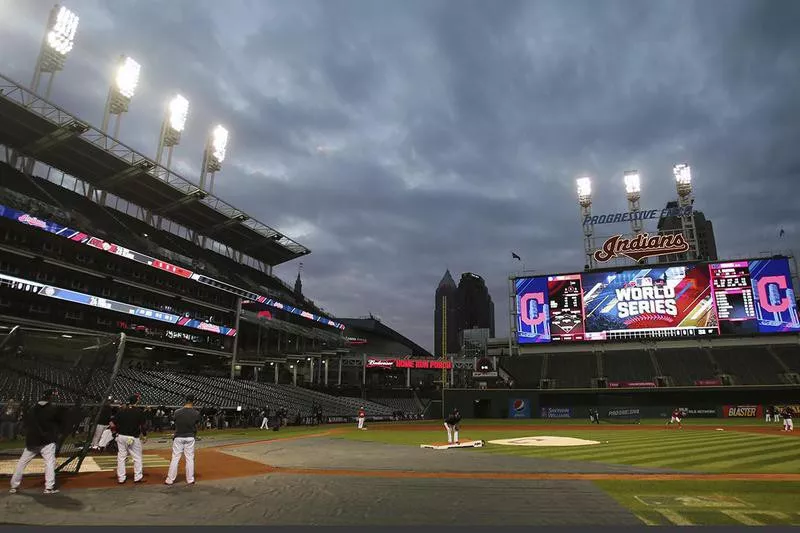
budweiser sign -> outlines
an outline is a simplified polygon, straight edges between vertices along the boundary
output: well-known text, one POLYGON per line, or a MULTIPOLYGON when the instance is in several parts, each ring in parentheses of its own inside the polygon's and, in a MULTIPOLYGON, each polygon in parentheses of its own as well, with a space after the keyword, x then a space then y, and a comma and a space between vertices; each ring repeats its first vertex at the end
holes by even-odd
POLYGON ((602 247, 594 252, 594 258, 599 262, 605 262, 617 257, 626 256, 638 262, 646 258, 675 253, 683 253, 689 251, 689 245, 682 233, 651 236, 645 232, 631 239, 621 235, 612 236, 603 243, 602 247))
POLYGON ((368 359, 367 364, 367 368, 392 368, 395 366, 395 362, 396 361, 392 360, 368 359))

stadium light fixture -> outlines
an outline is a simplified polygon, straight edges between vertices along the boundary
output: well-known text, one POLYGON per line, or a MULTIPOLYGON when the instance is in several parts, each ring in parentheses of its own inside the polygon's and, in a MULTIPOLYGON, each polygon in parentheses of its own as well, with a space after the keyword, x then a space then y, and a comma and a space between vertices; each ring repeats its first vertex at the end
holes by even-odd
POLYGON ((177 93, 170 101, 167 107, 167 111, 162 126, 156 158, 156 163, 160 165, 165 148, 168 152, 166 168, 170 169, 174 146, 178 145, 188 117, 189 105, 189 101, 181 95, 177 93))
POLYGON ((130 57, 124 56, 120 56, 118 64, 109 92, 104 112, 102 132, 108 133, 109 123, 112 115, 116 117, 114 134, 114 138, 118 138, 121 119, 122 114, 128 111, 130 102, 134 95, 139 82, 141 70, 140 64, 130 57))
POLYGON ((672 170, 672 173, 675 177, 675 181, 677 184, 679 189, 682 187, 691 187, 692 183, 692 168, 684 162, 679 165, 675 165, 672 170))
POLYGON ((634 195, 638 195, 641 191, 641 187, 640 176, 637 171, 630 171, 624 173, 624 180, 626 192, 629 196, 634 195))
POLYGON ((583 201, 591 198, 592 191, 591 182, 591 178, 587 177, 577 178, 577 189, 579 200, 583 201))
POLYGON ((208 192, 213 193, 214 181, 215 174, 221 169, 222 163, 226 158, 229 139, 229 133, 227 129, 220 125, 216 125, 212 131, 208 139, 204 153, 204 158, 201 175, 200 188, 204 190, 208 181, 208 192))
POLYGON ((79 18, 75 13, 63 6, 55 5, 51 10, 37 61, 31 86, 33 92, 38 92, 42 73, 50 74, 44 97, 49 98, 52 88, 54 77, 57 72, 63 69, 67 55, 73 48, 79 22, 79 18))

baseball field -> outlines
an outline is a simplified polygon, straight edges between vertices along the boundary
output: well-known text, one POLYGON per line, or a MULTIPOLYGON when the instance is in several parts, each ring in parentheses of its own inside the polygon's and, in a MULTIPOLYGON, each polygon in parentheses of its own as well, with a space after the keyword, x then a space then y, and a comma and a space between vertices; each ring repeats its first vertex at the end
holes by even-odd
MULTIPOLYGON (((460 441, 480 441, 484 446, 455 449, 423 449, 420 445, 447 442, 441 421, 373 424, 363 432, 350 425, 289 428, 276 432, 237 430, 203 433, 197 452, 197 485, 163 486, 169 455, 169 435, 155 436, 145 444, 145 484, 117 485, 114 475, 115 456, 91 455, 89 472, 59 478, 61 494, 42 496, 40 475, 26 476, 21 493, 0 495, 0 522, 15 524, 106 524, 114 522, 100 510, 121 505, 142 524, 179 524, 482 525, 800 525, 800 461, 798 432, 782 433, 780 424, 749 420, 688 420, 682 430, 658 420, 622 425, 589 425, 580 420, 467 420, 461 424, 460 441)), ((11 458, 0 463, 3 475, 13 466, 11 458)))

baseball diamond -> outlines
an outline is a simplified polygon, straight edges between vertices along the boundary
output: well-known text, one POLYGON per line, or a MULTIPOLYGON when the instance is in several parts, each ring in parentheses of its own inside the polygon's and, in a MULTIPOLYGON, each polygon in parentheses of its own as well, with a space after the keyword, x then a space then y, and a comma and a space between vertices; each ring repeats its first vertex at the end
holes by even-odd
POLYGON ((800 526, 800 434, 793 425, 800 410, 798 113, 800 1, 681 2, 621 0, 528 1, 274 0, 65 0, 55 5, 29 0, 0 1, 0 526, 344 526, 348 528, 554 526, 800 526))

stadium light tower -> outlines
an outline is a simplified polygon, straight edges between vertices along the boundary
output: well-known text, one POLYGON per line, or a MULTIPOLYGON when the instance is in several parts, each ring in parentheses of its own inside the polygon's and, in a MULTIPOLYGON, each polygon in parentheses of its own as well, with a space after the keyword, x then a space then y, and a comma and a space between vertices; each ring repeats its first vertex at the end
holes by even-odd
MULTIPOLYGON (((641 190, 640 176, 638 171, 628 171, 624 173, 624 181, 628 205, 628 211, 632 214, 641 212, 640 206, 641 190)), ((643 221, 637 217, 631 216, 631 227, 634 235, 640 234, 643 230, 643 221)))
POLYGON ((212 131, 208 139, 205 150, 200 182, 200 189, 205 191, 206 182, 209 181, 208 192, 213 194, 214 180, 215 173, 219 171, 226 156, 229 134, 227 129, 218 124, 212 131))
POLYGON ((33 92, 38 93, 43 74, 50 74, 44 96, 45 99, 49 99, 55 75, 58 71, 63 70, 67 54, 72 50, 79 22, 79 18, 76 14, 65 7, 56 4, 50 13, 46 30, 39 53, 31 86, 33 92))
POLYGON ((694 222, 694 214, 689 212, 694 203, 691 169, 688 164, 679 164, 674 166, 673 170, 673 174, 675 178, 678 197, 678 203, 681 210, 681 227, 683 234, 689 245, 689 249, 687 253, 687 259, 691 260, 697 258, 698 254, 696 234, 694 222))
POLYGON ((179 144, 182 131, 184 130, 189 110, 189 101, 178 93, 169 103, 167 111, 162 125, 156 159, 156 164, 161 164, 165 148, 167 151, 167 160, 165 168, 170 169, 174 146, 179 144))
POLYGON ((581 212, 584 235, 584 244, 586 259, 586 267, 590 269, 594 268, 595 262, 593 254, 594 250, 594 226, 591 222, 592 216, 591 205, 592 207, 592 195, 591 178, 587 177, 582 177, 577 179, 577 190, 579 203, 581 207, 581 212))
POLYGON ((120 57, 110 89, 105 107, 102 128, 103 132, 107 134, 109 125, 112 115, 115 117, 115 125, 113 137, 118 138, 122 114, 128 111, 130 102, 134 95, 138 85, 141 68, 141 66, 133 59, 124 55, 120 57))

